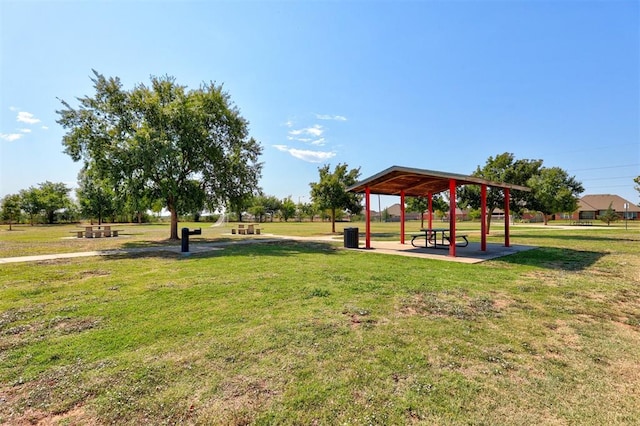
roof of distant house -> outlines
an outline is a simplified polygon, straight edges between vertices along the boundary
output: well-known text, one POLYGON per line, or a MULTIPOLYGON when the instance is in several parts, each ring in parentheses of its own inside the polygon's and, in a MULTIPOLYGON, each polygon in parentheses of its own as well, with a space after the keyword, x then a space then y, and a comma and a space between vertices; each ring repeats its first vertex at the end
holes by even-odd
POLYGON ((628 203, 628 207, 626 210, 629 212, 640 212, 640 207, 633 203, 615 194, 594 194, 592 195, 586 195, 581 198, 578 203, 578 210, 583 211, 600 211, 607 210, 611 204, 611 206, 614 211, 623 212, 625 211, 624 203, 628 203))

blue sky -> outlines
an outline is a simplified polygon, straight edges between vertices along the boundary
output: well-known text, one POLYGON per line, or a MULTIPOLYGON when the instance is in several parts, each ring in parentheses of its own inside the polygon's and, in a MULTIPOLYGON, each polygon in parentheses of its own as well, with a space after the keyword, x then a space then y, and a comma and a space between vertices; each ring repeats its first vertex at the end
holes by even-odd
POLYGON ((61 152, 64 131, 56 122, 61 98, 76 106, 75 98, 94 93, 90 79, 92 68, 107 76, 119 76, 127 90, 158 75, 173 75, 179 83, 196 89, 203 81, 222 83, 264 149, 262 188, 266 194, 309 202, 309 183, 318 180, 318 166, 342 163, 361 168, 362 179, 393 165, 470 174, 490 156, 512 151, 518 159, 543 159, 545 167, 560 166, 583 183, 586 194, 615 193, 637 203, 640 199, 631 179, 640 174, 640 10, 638 1, 258 1, 0 1, 0 197, 48 180, 74 187, 80 165, 61 152))

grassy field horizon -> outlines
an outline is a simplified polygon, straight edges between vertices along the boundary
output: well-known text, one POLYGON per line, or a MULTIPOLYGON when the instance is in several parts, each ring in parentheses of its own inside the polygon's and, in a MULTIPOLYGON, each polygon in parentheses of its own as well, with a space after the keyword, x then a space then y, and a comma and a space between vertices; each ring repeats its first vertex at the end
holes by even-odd
MULTIPOLYGON (((640 230, 633 222, 588 227, 515 225, 511 227, 512 243, 538 247, 529 251, 473 265, 338 249, 343 241, 287 242, 235 245, 187 257, 160 251, 121 255, 0 265, 0 424, 132 424, 348 424, 486 424, 497 425, 546 424, 635 424, 640 416, 640 230)), ((73 225, 20 227, 15 231, 0 231, 0 257, 171 244, 168 224, 122 225, 124 237, 89 240, 72 238, 73 225)), ((268 235, 331 235, 331 223, 273 223, 261 225, 268 235)), ((192 244, 232 240, 229 226, 213 227, 206 223, 179 223, 190 228, 201 226, 204 234, 192 239, 192 244)), ((373 240, 397 239, 399 223, 372 223, 373 240)), ((462 222, 459 227, 479 241, 479 224, 462 222)), ((503 242, 503 226, 494 222, 489 242, 503 242)), ((349 226, 365 227, 362 222, 337 224, 337 232, 349 226)), ((410 222, 407 231, 420 226, 410 222)))

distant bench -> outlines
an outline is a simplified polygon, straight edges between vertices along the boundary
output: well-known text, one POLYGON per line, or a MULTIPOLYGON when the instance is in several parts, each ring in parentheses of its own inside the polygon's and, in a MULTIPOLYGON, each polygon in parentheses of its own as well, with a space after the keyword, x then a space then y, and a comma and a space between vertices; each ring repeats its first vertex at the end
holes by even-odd
POLYGON ((591 226, 592 224, 592 222, 588 220, 576 220, 578 221, 573 221, 572 220, 571 225, 586 226, 591 226))
POLYGON ((115 229, 110 229, 110 227, 105 227, 105 229, 93 229, 90 227, 86 227, 84 230, 70 231, 71 233, 76 234, 77 238, 90 238, 113 237, 118 237, 121 230, 115 229))
POLYGON ((245 227, 244 224, 238 224, 237 230, 236 228, 232 228, 231 231, 232 234, 247 235, 260 235, 261 233, 261 228, 260 228, 253 224, 250 224, 245 227))

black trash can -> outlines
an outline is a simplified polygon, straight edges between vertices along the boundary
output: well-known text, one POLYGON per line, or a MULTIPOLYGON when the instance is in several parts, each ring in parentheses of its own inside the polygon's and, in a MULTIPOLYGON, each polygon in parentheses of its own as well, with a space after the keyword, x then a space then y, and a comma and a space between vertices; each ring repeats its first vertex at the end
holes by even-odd
POLYGON ((344 248, 359 248, 359 228, 344 228, 344 248))

